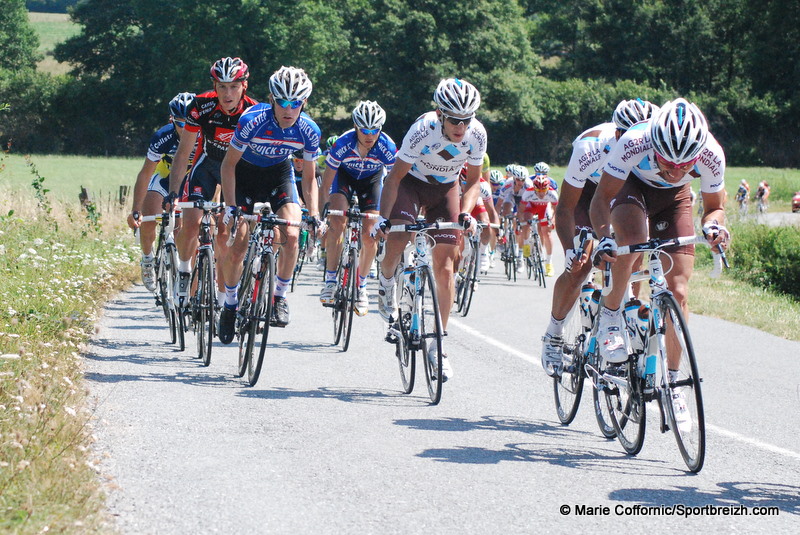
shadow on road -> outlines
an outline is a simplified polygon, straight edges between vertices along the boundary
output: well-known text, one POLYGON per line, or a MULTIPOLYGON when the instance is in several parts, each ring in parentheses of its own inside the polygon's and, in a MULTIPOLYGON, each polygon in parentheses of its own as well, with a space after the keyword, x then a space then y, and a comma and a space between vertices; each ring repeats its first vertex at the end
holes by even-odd
POLYGON ((397 391, 382 391, 378 390, 341 387, 322 387, 312 390, 296 390, 284 388, 278 388, 262 390, 248 389, 242 390, 237 396, 259 399, 282 400, 295 398, 308 399, 333 399, 348 403, 356 403, 391 406, 423 406, 429 404, 429 397, 415 397, 409 396, 397 391))
POLYGON ((718 488, 710 491, 687 486, 679 486, 672 488, 639 488, 621 489, 610 493, 608 498, 618 501, 628 501, 650 506, 659 506, 663 504, 682 504, 690 506, 712 505, 717 506, 724 506, 743 505, 749 507, 774 506, 779 508, 782 513, 788 513, 800 515, 800 487, 768 483, 744 482, 722 482, 717 484, 718 488))

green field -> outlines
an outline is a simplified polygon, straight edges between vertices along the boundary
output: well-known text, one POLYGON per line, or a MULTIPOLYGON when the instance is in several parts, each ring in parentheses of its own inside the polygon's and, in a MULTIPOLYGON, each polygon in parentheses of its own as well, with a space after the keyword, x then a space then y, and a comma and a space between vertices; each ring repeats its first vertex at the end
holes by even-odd
POLYGON ((69 70, 69 65, 56 62, 51 55, 55 45, 79 33, 81 27, 69 20, 68 14, 29 12, 29 20, 40 39, 40 45, 38 51, 46 57, 38 65, 38 70, 55 74, 66 74, 69 70))

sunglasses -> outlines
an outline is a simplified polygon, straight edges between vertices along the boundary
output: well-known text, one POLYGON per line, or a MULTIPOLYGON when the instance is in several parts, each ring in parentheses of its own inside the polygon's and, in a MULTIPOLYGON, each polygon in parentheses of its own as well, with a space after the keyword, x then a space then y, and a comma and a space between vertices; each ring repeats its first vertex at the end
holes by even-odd
POLYGON ((443 112, 442 111, 442 115, 446 121, 455 126, 457 126, 463 123, 466 126, 468 126, 474 117, 474 115, 467 117, 457 117, 448 115, 443 112))
POLYGON ((182 127, 181 128, 185 127, 185 122, 183 121, 179 121, 173 120, 173 124, 178 127, 182 127))
POLYGON ((302 106, 304 102, 303 100, 288 100, 280 98, 274 98, 275 102, 281 107, 285 109, 291 107, 291 109, 296 109, 302 106))
POLYGON ((515 178, 513 179, 517 182, 523 182, 526 180, 523 178, 515 178))
POLYGON ((359 130, 362 134, 367 135, 374 135, 380 133, 381 129, 382 128, 375 128, 371 129, 363 128, 359 128, 359 130))
POLYGON ((660 165, 667 170, 672 169, 676 169, 684 171, 687 171, 692 168, 699 159, 699 156, 690 161, 680 164, 676 164, 665 159, 660 154, 656 153, 656 158, 660 165))

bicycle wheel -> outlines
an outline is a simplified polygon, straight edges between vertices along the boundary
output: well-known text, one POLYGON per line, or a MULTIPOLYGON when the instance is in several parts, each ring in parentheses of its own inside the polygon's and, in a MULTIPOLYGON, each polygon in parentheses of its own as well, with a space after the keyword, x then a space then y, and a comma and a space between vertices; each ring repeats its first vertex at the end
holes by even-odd
POLYGON ((351 275, 350 268, 346 260, 343 259, 338 268, 337 273, 337 286, 334 295, 334 302, 331 310, 333 322, 334 345, 338 345, 341 341, 344 328, 346 308, 346 287, 351 275))
POLYGON ((291 283, 290 291, 294 293, 296 280, 300 274, 305 262, 308 237, 308 230, 300 230, 299 244, 298 245, 299 249, 298 258, 293 273, 293 277, 291 283))
MULTIPOLYGON (((612 439, 616 438, 616 431, 614 427, 606 398, 603 392, 608 387, 604 384, 600 384, 600 379, 596 372, 592 371, 587 371, 587 376, 593 385, 599 385, 599 387, 592 387, 592 395, 594 411, 597 424, 600 431, 603 436, 608 439, 612 439)), ((596 343, 591 352, 587 353, 587 360, 592 370, 599 370, 600 358, 596 343)))
POLYGON ((177 277, 177 267, 175 259, 176 252, 174 244, 168 243, 163 246, 160 258, 159 287, 161 303, 167 320, 169 325, 171 344, 179 343, 178 337, 180 328, 174 298, 174 284, 177 277))
POLYGON ((636 455, 641 449, 644 441, 646 417, 645 404, 642 394, 642 380, 637 373, 637 367, 634 362, 629 360, 622 375, 609 384, 605 390, 606 400, 611 421, 616 432, 617 438, 625 451, 631 455, 636 455))
POLYGON ((424 266, 415 273, 419 280, 418 291, 413 309, 418 318, 419 338, 420 342, 419 349, 422 353, 422 360, 425 364, 425 373, 429 394, 432 404, 438 404, 441 398, 443 381, 442 372, 442 326, 438 298, 431 268, 428 266, 424 266), (436 358, 431 361, 428 357, 428 350, 431 344, 435 344, 436 358))
POLYGON ((409 349, 410 331, 412 319, 412 309, 407 305, 413 302, 413 297, 410 285, 403 280, 402 270, 399 265, 395 280, 398 280, 396 295, 397 302, 399 305, 399 319, 396 325, 399 332, 395 352, 398 362, 404 393, 409 394, 413 391, 415 380, 415 354, 409 349))
POLYGON ((237 373, 238 377, 243 377, 247 369, 249 359, 251 358, 254 339, 257 333, 258 327, 257 322, 253 321, 255 306, 255 302, 253 294, 253 290, 255 278, 252 274, 252 268, 253 260, 249 259, 245 264, 239 286, 239 310, 237 314, 237 332, 239 340, 239 349, 237 373))
POLYGON ((358 278, 358 268, 359 256, 357 251, 353 249, 349 253, 348 257, 349 271, 345 287, 343 287, 343 299, 342 303, 344 307, 342 322, 342 351, 346 352, 349 347, 354 312, 358 278))
POLYGON ((474 248, 474 251, 472 255, 467 269, 462 307, 460 311, 463 317, 466 317, 469 312, 479 275, 480 263, 478 256, 479 248, 474 248))
POLYGON ((562 354, 562 370, 559 376, 553 377, 554 394, 556 410, 560 422, 564 425, 571 424, 576 414, 581 400, 585 375, 584 371, 586 338, 581 321, 580 306, 580 297, 568 314, 564 323, 562 354))
POLYGON ((534 246, 532 251, 532 255, 534 259, 534 267, 536 270, 536 277, 541 287, 545 289, 546 285, 544 266, 542 255, 542 250, 541 241, 538 233, 535 238, 534 246))
POLYGON ((202 251, 198 259, 198 282, 195 303, 197 308, 195 326, 198 355, 202 360, 203 366, 210 366, 211 356, 215 332, 214 321, 214 315, 216 295, 216 291, 213 270, 213 260, 207 251, 202 251))
POLYGON ((271 253, 266 253, 261 260, 261 269, 257 278, 257 294, 255 311, 258 312, 257 322, 261 330, 256 332, 252 354, 248 362, 248 381, 250 386, 256 386, 262 367, 266 349, 273 306, 275 279, 275 256, 271 253), (261 336, 260 342, 258 338, 259 331, 261 336))
POLYGON ((658 305, 661 310, 661 317, 667 322, 664 326, 666 332, 665 337, 673 333, 679 344, 681 353, 677 377, 673 380, 668 376, 664 382, 667 386, 667 400, 671 401, 676 396, 680 396, 685 404, 686 412, 680 422, 676 422, 675 406, 672 402, 667 403, 667 416, 685 463, 691 472, 698 472, 703 467, 705 452, 705 431, 704 412, 701 388, 701 379, 698 371, 696 359, 688 328, 680 308, 672 295, 666 295, 658 298, 658 305))

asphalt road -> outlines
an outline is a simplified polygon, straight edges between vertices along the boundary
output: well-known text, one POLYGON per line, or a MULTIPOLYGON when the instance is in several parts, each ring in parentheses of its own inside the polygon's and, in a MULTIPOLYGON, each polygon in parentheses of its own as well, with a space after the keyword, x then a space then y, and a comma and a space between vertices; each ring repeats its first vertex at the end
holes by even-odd
POLYGON ((714 533, 797 533, 800 529, 800 407, 799 344, 720 320, 692 315, 690 322, 702 374, 708 428, 706 465, 699 475, 687 474, 672 434, 661 434, 651 409, 644 448, 637 457, 627 456, 617 442, 601 438, 586 400, 572 426, 560 426, 554 411, 552 385, 539 366, 540 339, 549 316, 551 293, 525 280, 513 284, 503 279, 499 266, 482 280, 468 318, 453 318, 445 344, 456 375, 445 385, 441 404, 431 407, 420 370, 414 393, 403 395, 393 347, 383 341, 383 325, 376 311, 354 321, 354 336, 347 354, 332 345, 331 315, 318 303, 319 272, 306 270, 289 300, 293 321, 286 329, 272 329, 271 344, 259 384, 251 389, 235 376, 237 347, 215 344, 210 368, 195 361, 193 339, 183 354, 167 343, 167 326, 143 286, 135 286, 110 301, 86 357, 86 375, 95 408, 96 449, 107 484, 109 511, 121 533, 574 533, 576 529, 663 530, 665 525, 714 533), (657 509, 642 515, 637 507, 680 506, 674 516, 657 509), (778 507, 777 516, 753 516, 759 506, 778 507), (723 506, 746 506, 724 512, 723 506))

